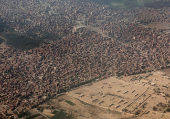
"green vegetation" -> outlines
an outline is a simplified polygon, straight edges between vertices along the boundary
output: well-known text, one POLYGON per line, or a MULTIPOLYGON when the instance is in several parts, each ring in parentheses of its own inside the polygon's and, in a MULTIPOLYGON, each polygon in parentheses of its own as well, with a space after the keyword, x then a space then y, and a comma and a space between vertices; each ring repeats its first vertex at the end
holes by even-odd
POLYGON ((77 105, 72 102, 68 100, 65 101, 65 102, 73 106, 75 105, 77 105))
POLYGON ((18 114, 18 118, 27 117, 28 118, 31 114, 29 111, 25 110, 23 111, 22 111, 18 114))
POLYGON ((128 112, 128 109, 124 109, 126 108, 122 109, 123 112, 128 112))
POLYGON ((1 37, 0 40, 0 44, 4 42, 4 41, 1 37))
POLYGON ((0 32, 3 32, 6 26, 6 22, 4 22, 0 17, 0 32))
POLYGON ((165 111, 170 112, 170 108, 166 108, 168 109, 165 111))
POLYGON ((37 39, 33 39, 33 38, 23 35, 20 35, 12 33, 11 34, 7 34, 4 36, 7 40, 6 43, 8 45, 14 46, 12 47, 23 50, 27 50, 37 47, 39 47, 41 42, 43 41, 37 39))
POLYGON ((28 31, 27 33, 23 34, 16 33, 12 32, 13 33, 5 34, 4 36, 7 40, 6 39, 6 44, 9 45, 13 46, 15 48, 22 50, 28 50, 38 47, 43 43, 47 44, 48 43, 51 41, 54 41, 62 38, 56 35, 57 34, 48 33, 38 34, 28 31))
POLYGON ((139 115, 141 111, 142 110, 137 110, 135 113, 135 115, 139 115))
POLYGON ((68 114, 64 112, 60 112, 56 114, 50 119, 65 119, 67 115, 68 114))

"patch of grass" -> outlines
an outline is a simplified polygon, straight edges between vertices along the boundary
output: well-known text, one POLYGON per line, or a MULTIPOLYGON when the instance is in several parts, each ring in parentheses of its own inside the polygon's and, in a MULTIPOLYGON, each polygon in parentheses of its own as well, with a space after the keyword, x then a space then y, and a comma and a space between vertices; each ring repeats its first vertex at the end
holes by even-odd
POLYGON ((77 105, 72 102, 68 100, 65 101, 65 102, 73 106, 75 105, 77 105))
POLYGON ((67 115, 68 114, 64 112, 60 112, 56 114, 50 119, 65 119, 67 115))

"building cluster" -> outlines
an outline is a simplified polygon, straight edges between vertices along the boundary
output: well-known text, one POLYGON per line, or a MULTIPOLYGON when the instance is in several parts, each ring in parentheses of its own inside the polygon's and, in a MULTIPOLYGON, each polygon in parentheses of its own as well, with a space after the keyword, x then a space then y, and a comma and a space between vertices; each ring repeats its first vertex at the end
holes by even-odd
POLYGON ((34 107, 49 98, 64 90, 94 79, 101 79, 113 76, 128 75, 145 72, 156 70, 169 67, 170 59, 170 35, 162 30, 159 29, 145 28, 140 25, 141 23, 158 22, 170 23, 169 12, 170 8, 155 9, 147 8, 138 8, 134 10, 129 10, 125 11, 121 10, 114 10, 105 5, 101 5, 93 3, 81 2, 70 0, 65 1, 61 0, 56 1, 52 0, 44 1, 37 0, 27 1, 16 0, 16 1, 11 0, 7 1, 1 0, 0 14, 2 18, 4 18, 14 26, 17 30, 22 32, 33 29, 39 32, 46 31, 58 34, 65 37, 55 43, 48 44, 28 51, 22 51, 9 46, 0 48, 0 105, 7 105, 7 108, 0 108, 0 112, 3 116, 10 110, 14 111, 18 107, 34 107), (98 27, 98 29, 105 33, 109 37, 105 37, 101 34, 84 27, 77 29, 74 33, 70 34, 73 27, 78 23, 75 21, 82 21, 87 26, 94 27, 98 27), (3 7, 7 5, 7 9, 3 7))
POLYGON ((81 21, 82 22, 86 25, 95 26, 100 26, 104 24, 112 23, 127 22, 146 22, 144 23, 153 22, 169 22, 170 18, 168 17, 169 13, 169 8, 156 9, 150 8, 138 8, 131 10, 126 10, 126 12, 123 10, 115 10, 106 5, 101 5, 94 3, 85 1, 73 0, 69 0, 65 1, 61 0, 36 0, 28 1, 14 0, 16 1, 11 0, 7 1, 5 0, 1 0, 0 11, 0 17, 6 20, 10 26, 16 30, 17 32, 24 33, 28 31, 31 31, 35 33, 42 33, 47 32, 54 33, 60 36, 65 36, 71 33, 72 29, 77 23, 77 21, 81 21))

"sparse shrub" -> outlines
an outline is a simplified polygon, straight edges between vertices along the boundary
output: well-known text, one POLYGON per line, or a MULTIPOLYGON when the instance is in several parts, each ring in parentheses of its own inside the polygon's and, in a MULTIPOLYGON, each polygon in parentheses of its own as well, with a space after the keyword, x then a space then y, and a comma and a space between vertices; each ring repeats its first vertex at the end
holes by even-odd
POLYGON ((168 105, 164 104, 163 103, 162 108, 166 108, 167 106, 168 105))
POLYGON ((123 112, 128 112, 128 109, 122 109, 123 112))
POLYGON ((135 113, 135 115, 139 115, 141 111, 142 110, 137 110, 135 113))
POLYGON ((170 112, 170 108, 166 108, 168 109, 165 111, 170 112))
POLYGON ((157 111, 157 107, 155 105, 153 108, 154 111, 157 111))
POLYGON ((157 104, 158 107, 162 107, 163 103, 162 104, 161 102, 157 104))
POLYGON ((142 106, 144 108, 146 108, 144 103, 142 106))

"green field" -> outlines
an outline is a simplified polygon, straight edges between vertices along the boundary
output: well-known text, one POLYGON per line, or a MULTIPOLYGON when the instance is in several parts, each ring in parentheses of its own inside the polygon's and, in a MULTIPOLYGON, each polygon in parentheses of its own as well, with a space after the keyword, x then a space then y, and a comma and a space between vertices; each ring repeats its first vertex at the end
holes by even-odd
POLYGON ((77 105, 72 102, 68 100, 65 101, 65 102, 73 106, 75 105, 77 105))
POLYGON ((56 114, 50 119, 65 119, 67 115, 67 113, 61 112, 60 112, 56 114))

